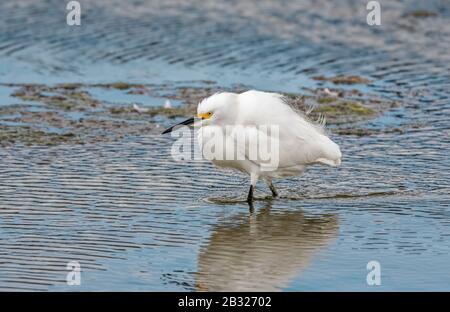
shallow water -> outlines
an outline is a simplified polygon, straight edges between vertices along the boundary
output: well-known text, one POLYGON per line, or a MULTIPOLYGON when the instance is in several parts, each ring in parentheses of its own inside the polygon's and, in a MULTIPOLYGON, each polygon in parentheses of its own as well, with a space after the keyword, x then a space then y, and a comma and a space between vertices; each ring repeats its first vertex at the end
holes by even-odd
MULTIPOLYGON (((402 103, 362 126, 379 131, 367 137, 333 136, 345 155, 340 168, 311 167, 302 177, 275 182, 281 193, 280 199, 265 198, 270 192, 259 183, 253 212, 244 201, 248 179, 233 172, 221 172, 205 161, 176 162, 170 157, 171 137, 143 133, 117 142, 47 147, 17 145, 0 149, 0 290, 388 290, 450 290, 450 159, 448 155, 450 145, 449 48, 449 5, 446 1, 385 3, 386 14, 380 30, 365 26, 365 8, 356 1, 335 2, 319 1, 286 2, 277 7, 269 1, 248 2, 206 7, 190 0, 180 7, 178 1, 141 1, 142 5, 118 2, 96 1, 96 5, 81 1, 88 13, 81 28, 59 27, 65 9, 54 1, 21 1, 0 3, 0 82, 135 81, 141 83, 182 81, 186 85, 195 85, 200 79, 211 79, 223 86, 240 83, 267 90, 294 91, 323 84, 310 79, 315 75, 357 74, 370 78, 372 83, 357 88, 402 103), (366 284, 367 263, 372 260, 380 261, 382 286, 371 287, 366 284), (67 286, 68 261, 79 261, 82 270, 80 286, 67 286), (419 7, 438 13, 437 17, 422 19, 401 16, 419 7), (402 133, 386 131, 393 127, 401 127, 402 133)), ((11 98, 2 94, 0 99, 9 103, 11 98)))
MULTIPOLYGON (((448 171, 449 167, 443 143, 432 138, 437 134, 428 130, 426 134, 418 132, 390 138, 385 136, 339 141, 346 156, 342 167, 336 170, 320 167, 309 170, 302 178, 280 181, 281 199, 272 200, 257 200, 252 214, 243 199, 246 191, 246 179, 232 173, 221 174, 206 161, 175 163, 170 157, 170 138, 151 136, 117 144, 101 144, 76 147, 62 146, 47 148, 8 148, 1 151, 1 226, 2 230, 1 251, 2 256, 0 285, 2 289, 73 289, 65 285, 66 265, 71 260, 79 261, 83 269, 81 289, 145 290, 223 290, 227 289, 292 290, 369 289, 365 282, 367 261, 378 260, 384 269, 381 289, 448 289, 447 269, 450 249, 448 241, 450 235, 448 171), (420 146, 424 139, 430 144, 427 150, 420 146)), ((257 198, 262 199, 269 192, 260 184, 257 198)))

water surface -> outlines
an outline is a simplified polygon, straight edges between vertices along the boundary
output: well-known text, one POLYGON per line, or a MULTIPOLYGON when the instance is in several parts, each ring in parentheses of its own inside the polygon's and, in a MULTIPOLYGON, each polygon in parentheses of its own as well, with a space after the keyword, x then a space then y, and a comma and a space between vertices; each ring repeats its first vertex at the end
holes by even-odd
MULTIPOLYGON (((226 1, 211 5, 193 1, 144 1, 132 3, 121 1, 81 1, 86 17, 78 29, 65 26, 65 8, 56 1, 3 1, 0 5, 0 82, 99 82, 122 81, 145 83, 179 82, 193 87, 201 80, 212 80, 224 87, 239 83, 265 90, 301 92, 303 87, 333 86, 311 79, 316 75, 357 74, 372 80, 368 85, 350 86, 402 104, 359 126, 375 130, 370 136, 332 136, 343 152, 343 162, 340 168, 312 167, 301 177, 275 182, 281 193, 280 199, 266 199, 269 193, 264 184, 259 184, 253 212, 243 200, 248 186, 247 178, 236 173, 220 171, 204 160, 176 162, 169 156, 173 138, 145 132, 116 141, 82 145, 66 144, 51 147, 14 145, 0 149, 0 290, 265 290, 288 291, 317 290, 450 290, 450 157, 449 40, 449 4, 444 1, 414 1, 382 2, 385 14, 380 29, 365 25, 365 6, 358 1, 283 1, 279 6, 270 1, 226 1), (381 263, 382 286, 371 287, 366 284, 367 264, 372 259, 381 263), (81 286, 67 286, 68 261, 78 261, 82 269, 81 286), (420 9, 435 12, 435 17, 416 18, 410 13, 420 9)), ((107 102, 153 102, 144 96, 121 98, 109 93, 107 102)), ((15 104, 9 95, 2 94, 0 106, 15 104)))

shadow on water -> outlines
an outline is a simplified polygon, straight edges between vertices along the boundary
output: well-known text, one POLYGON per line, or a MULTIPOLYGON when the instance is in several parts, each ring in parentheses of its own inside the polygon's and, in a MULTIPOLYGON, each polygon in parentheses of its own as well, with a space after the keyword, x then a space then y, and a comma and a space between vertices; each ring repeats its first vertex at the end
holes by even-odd
POLYGON ((337 214, 324 214, 307 217, 302 209, 271 212, 272 201, 267 201, 263 208, 252 213, 241 213, 220 222, 211 229, 212 233, 206 246, 203 247, 198 256, 198 271, 196 281, 196 289, 200 291, 273 291, 280 290, 286 287, 291 280, 307 269, 310 262, 315 255, 337 237, 339 226, 337 214))

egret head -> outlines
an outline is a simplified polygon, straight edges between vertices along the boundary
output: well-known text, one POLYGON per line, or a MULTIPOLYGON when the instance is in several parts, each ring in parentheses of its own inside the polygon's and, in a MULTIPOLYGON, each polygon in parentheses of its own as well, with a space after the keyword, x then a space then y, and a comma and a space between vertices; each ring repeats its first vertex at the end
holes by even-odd
MULTIPOLYGON (((202 119, 202 126, 213 125, 225 126, 234 124, 237 114, 237 94, 226 92, 217 93, 205 99, 198 104, 197 111, 197 118, 202 119)), ((163 134, 171 132, 175 129, 176 126, 193 124, 196 118, 190 118, 165 130, 163 134)))
POLYGON ((233 93, 225 92, 221 93, 217 93, 205 99, 199 103, 197 110, 197 117, 202 119, 202 125, 229 125, 234 124, 235 119, 236 115, 237 105, 237 95, 233 93))

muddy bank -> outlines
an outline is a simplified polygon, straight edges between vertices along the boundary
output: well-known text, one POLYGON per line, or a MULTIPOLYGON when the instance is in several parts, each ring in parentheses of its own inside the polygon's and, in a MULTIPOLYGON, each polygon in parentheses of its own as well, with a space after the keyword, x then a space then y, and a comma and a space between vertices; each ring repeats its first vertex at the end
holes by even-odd
MULTIPOLYGON (((242 92, 251 88, 240 85, 225 89, 210 81, 200 81, 195 86, 172 84, 155 85, 120 82, 108 84, 84 84, 78 83, 49 85, 39 84, 3 84, 2 86, 8 89, 14 105, 0 105, 0 145, 5 146, 16 144, 33 145, 82 144, 106 141, 116 141, 128 136, 137 136, 160 132, 162 128, 175 121, 171 119, 191 116, 195 113, 198 102, 216 92, 225 91, 242 92)), ((335 125, 334 129, 338 134, 369 135, 371 130, 356 128, 352 125, 356 122, 374 118, 386 109, 396 106, 395 102, 384 101, 376 97, 365 94, 357 90, 319 88, 317 89, 304 89, 304 93, 291 93, 285 94, 287 101, 298 110, 306 112, 312 120, 326 118, 328 124, 335 125)))

